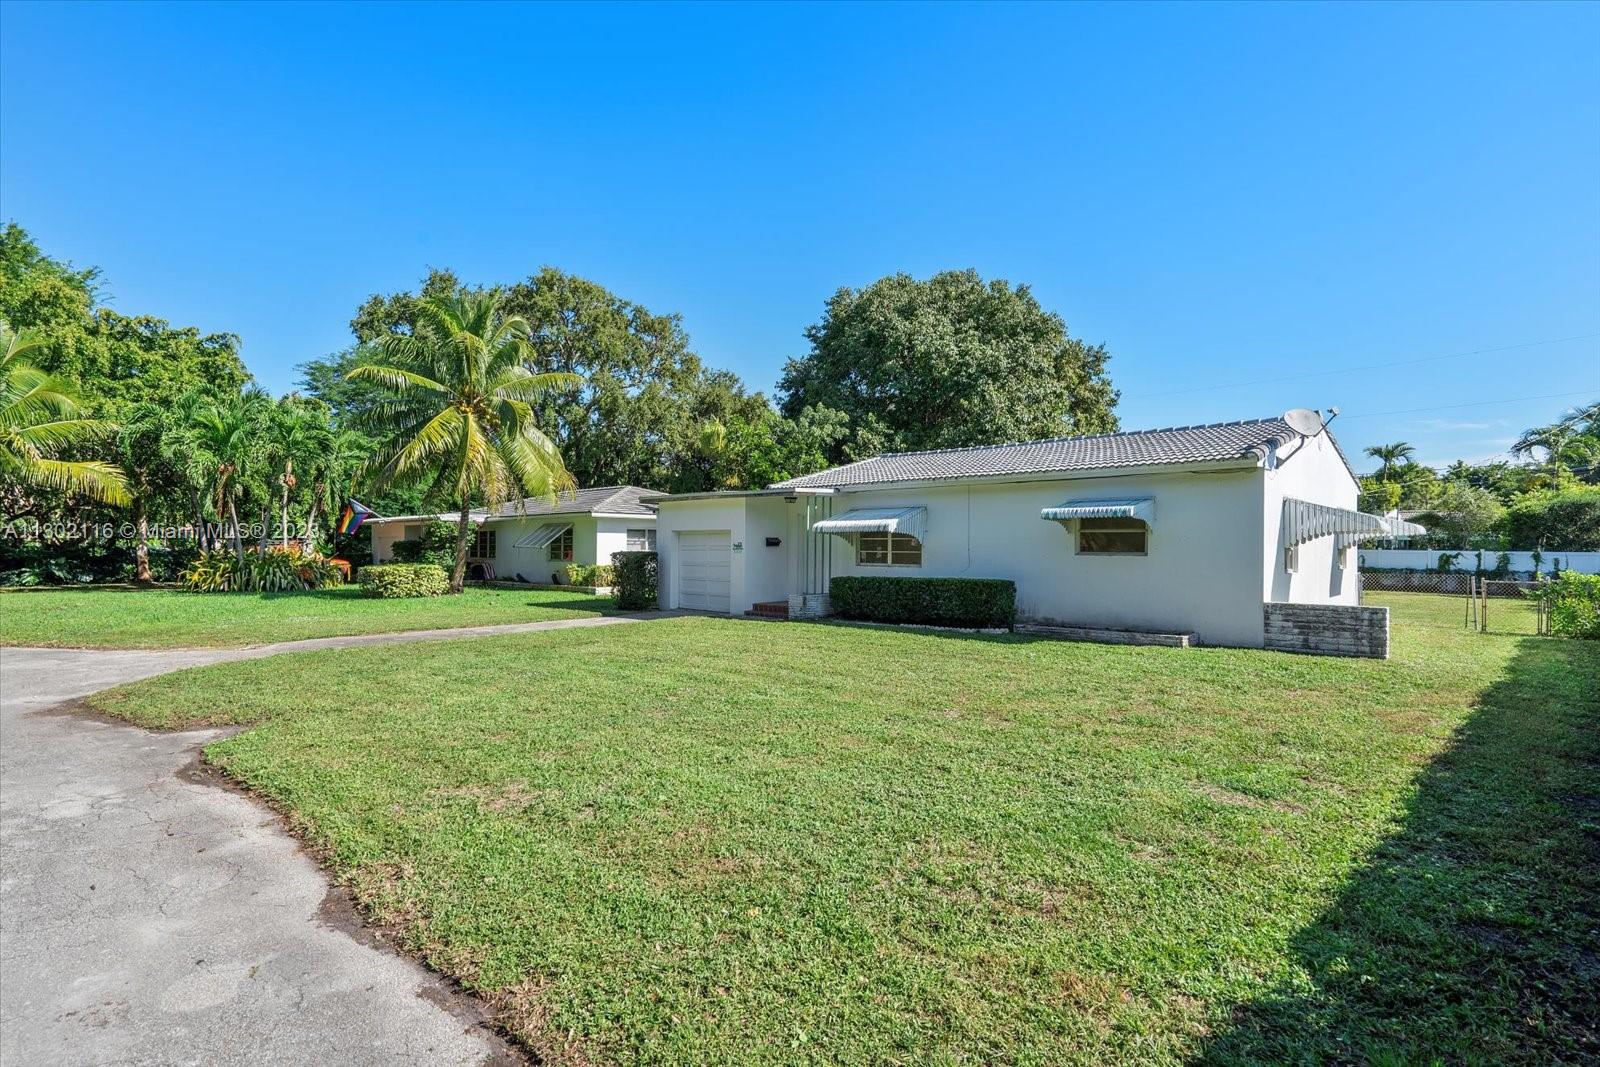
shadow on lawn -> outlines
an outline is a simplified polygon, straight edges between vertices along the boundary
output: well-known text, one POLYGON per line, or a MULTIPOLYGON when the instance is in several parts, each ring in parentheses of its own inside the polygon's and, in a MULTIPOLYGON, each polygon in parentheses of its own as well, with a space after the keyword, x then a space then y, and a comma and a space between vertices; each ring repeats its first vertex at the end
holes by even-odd
POLYGON ((1383 842, 1322 918, 1295 936, 1292 951, 1309 978, 1244 1004, 1195 1057, 1197 1063, 1593 1063, 1600 1059, 1600 670, 1600 643, 1531 638, 1521 642, 1504 678, 1482 694, 1478 708, 1445 751, 1422 773, 1400 830, 1383 842))

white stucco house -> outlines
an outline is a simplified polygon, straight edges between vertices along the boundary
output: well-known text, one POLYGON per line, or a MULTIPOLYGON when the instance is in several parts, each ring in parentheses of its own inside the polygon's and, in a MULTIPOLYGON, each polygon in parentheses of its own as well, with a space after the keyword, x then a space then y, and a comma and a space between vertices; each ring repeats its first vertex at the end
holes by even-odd
MULTIPOLYGON (((560 494, 554 502, 533 498, 505 503, 490 511, 473 512, 478 528, 475 542, 469 549, 469 563, 476 568, 475 576, 540 583, 553 582, 565 563, 608 564, 614 552, 629 550, 653 550, 656 546, 656 507, 640 502, 653 492, 637 486, 607 486, 560 494)), ((395 540, 418 538, 424 525, 435 520, 455 522, 458 514, 428 514, 369 519, 374 563, 391 560, 395 540)))
POLYGON ((752 491, 646 496, 656 506, 662 606, 722 613, 825 614, 831 577, 863 574, 1001 578, 1015 581, 1019 624, 1192 634, 1197 643, 1368 654, 1381 615, 1383 652, 1387 649, 1387 609, 1360 607, 1355 543, 1403 532, 1357 510, 1358 481, 1330 431, 1302 435, 1280 417, 1201 426, 878 456, 752 491))

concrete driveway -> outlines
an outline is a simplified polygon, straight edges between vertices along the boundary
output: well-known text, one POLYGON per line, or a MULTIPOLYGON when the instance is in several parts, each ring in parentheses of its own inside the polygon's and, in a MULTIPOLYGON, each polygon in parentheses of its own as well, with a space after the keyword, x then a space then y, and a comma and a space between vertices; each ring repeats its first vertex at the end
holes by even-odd
POLYGON ((266 809, 195 774, 199 749, 224 731, 154 733, 64 710, 63 703, 121 682, 206 663, 293 650, 632 621, 616 618, 305 642, 233 651, 133 652, 0 649, 0 1062, 7 1064, 479 1064, 521 1062, 483 1023, 475 1001, 412 962, 386 950, 354 923, 326 878, 266 809))

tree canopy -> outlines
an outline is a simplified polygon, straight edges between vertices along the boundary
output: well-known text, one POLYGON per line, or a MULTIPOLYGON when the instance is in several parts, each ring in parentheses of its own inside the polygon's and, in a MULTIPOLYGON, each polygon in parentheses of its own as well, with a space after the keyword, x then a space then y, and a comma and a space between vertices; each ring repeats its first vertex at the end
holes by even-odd
POLYGON ((31 362, 45 372, 76 382, 93 414, 115 418, 123 408, 143 402, 167 402, 191 389, 202 387, 231 392, 240 389, 251 378, 239 356, 239 337, 228 333, 205 334, 193 327, 173 327, 165 320, 149 315, 129 316, 98 305, 98 270, 77 268, 46 256, 22 227, 10 222, 0 232, 0 314, 14 329, 35 331, 44 341, 31 356, 31 362))
POLYGON ((851 425, 851 438, 835 450, 834 459, 858 458, 878 451, 922 450, 1115 431, 1117 393, 1106 374, 1109 351, 1070 336, 1062 317, 1043 308, 1026 285, 1013 286, 1002 280, 984 281, 974 270, 943 272, 923 281, 898 273, 859 290, 841 287, 827 302, 822 319, 805 331, 811 351, 787 363, 779 385, 783 414, 794 419, 807 408, 823 407, 844 413, 851 425))
MULTIPOLYGON (((749 394, 736 374, 707 368, 693 351, 677 314, 656 314, 594 282, 547 266, 524 280, 501 289, 502 310, 527 322, 530 370, 577 374, 582 384, 550 394, 536 404, 536 421, 558 444, 569 469, 580 485, 634 484, 667 489, 709 489, 696 475, 697 431, 706 421, 759 423, 771 412, 762 394, 749 394)), ((389 336, 409 334, 415 327, 418 301, 466 291, 453 271, 431 270, 416 292, 370 297, 350 323, 359 344, 374 344, 389 336)), ((342 357, 360 363, 359 354, 342 357)))

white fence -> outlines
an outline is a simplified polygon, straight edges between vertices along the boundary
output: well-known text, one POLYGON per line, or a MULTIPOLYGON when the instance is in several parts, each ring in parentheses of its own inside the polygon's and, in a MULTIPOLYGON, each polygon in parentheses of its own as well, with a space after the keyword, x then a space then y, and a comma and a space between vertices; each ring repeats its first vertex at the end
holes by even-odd
MULTIPOLYGON (((1438 568, 1441 550, 1401 549, 1359 549, 1359 565, 1364 568, 1433 570, 1438 568)), ((1581 573, 1600 574, 1600 552, 1545 552, 1538 566, 1544 574, 1551 574, 1558 566, 1562 570, 1574 570, 1581 573)), ((1452 570, 1471 574, 1478 569, 1480 552, 1476 550, 1463 550, 1455 561, 1452 570)), ((1535 565, 1530 551, 1509 552, 1511 572, 1532 572, 1535 565)), ((1497 564, 1499 553, 1483 549, 1481 566, 1484 571, 1492 570, 1497 564)))

